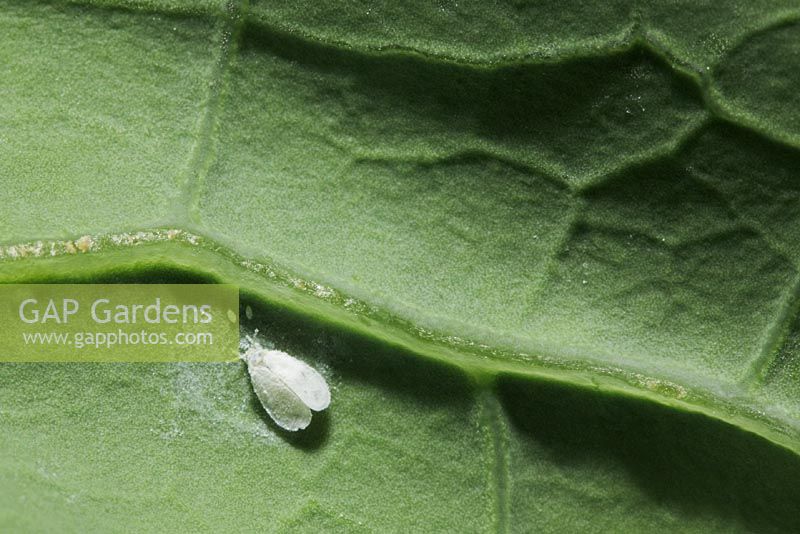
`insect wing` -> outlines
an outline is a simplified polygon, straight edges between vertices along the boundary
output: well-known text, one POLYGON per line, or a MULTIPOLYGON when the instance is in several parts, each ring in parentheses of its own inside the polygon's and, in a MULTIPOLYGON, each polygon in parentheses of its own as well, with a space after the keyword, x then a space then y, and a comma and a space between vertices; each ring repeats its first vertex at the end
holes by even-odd
POLYGON ((266 351, 263 355, 263 363, 287 386, 298 396, 307 407, 315 411, 325 410, 330 404, 330 391, 324 378, 314 369, 303 362, 281 351, 266 351))
POLYGON ((250 359, 247 364, 253 388, 263 407, 278 426, 290 431, 305 429, 310 423, 312 415, 306 404, 271 368, 265 365, 263 359, 250 359))

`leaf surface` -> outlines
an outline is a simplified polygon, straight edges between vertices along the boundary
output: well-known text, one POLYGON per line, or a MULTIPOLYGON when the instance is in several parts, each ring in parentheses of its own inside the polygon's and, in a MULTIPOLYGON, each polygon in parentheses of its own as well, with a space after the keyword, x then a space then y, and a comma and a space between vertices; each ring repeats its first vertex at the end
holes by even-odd
POLYGON ((168 1, 4 2, 0 11, 0 281, 221 281, 239 284, 267 342, 322 368, 332 386, 332 405, 298 438, 274 428, 254 399, 243 365, 0 365, 1 525, 11 529, 136 530, 345 530, 349 531, 796 530, 800 441, 800 375, 797 371, 800 244, 798 76, 797 16, 791 5, 726 2, 719 8, 627 2, 585 7, 560 3, 442 4, 411 9, 395 3, 173 2, 168 1), (75 252, 74 239, 92 235, 91 251, 75 252))

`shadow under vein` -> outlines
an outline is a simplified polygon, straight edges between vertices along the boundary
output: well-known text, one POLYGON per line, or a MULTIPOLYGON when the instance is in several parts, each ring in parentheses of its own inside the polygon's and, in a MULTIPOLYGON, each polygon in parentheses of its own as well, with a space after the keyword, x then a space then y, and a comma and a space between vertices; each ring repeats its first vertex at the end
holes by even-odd
POLYGON ((564 385, 505 377, 499 381, 498 392, 509 419, 512 433, 529 446, 544 451, 551 461, 563 466, 605 464, 625 471, 654 502, 667 504, 690 517, 711 513, 719 517, 736 519, 748 530, 760 532, 800 531, 800 457, 751 433, 696 413, 683 412, 648 402, 596 391, 592 392, 564 385))

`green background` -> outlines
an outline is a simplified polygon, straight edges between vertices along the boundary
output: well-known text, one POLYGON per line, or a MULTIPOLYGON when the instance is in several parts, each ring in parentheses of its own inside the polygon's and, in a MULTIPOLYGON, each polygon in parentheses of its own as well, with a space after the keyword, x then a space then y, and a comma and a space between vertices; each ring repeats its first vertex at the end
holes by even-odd
POLYGON ((106 1, 90 2, 1 2, 0 18, 0 282, 223 282, 239 284, 264 341, 319 368, 332 386, 332 405, 301 435, 280 433, 254 400, 243 364, 85 365, 0 365, 0 528, 15 531, 286 531, 760 531, 796 531, 800 526, 800 371, 798 355, 800 284, 800 10, 795 2, 335 2, 106 1), (92 235, 92 246, 84 252, 75 241, 92 235))

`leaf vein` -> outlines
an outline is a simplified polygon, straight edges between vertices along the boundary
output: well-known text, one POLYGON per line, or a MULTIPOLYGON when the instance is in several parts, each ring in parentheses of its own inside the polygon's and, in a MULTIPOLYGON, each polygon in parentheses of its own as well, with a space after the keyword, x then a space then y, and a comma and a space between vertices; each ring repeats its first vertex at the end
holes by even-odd
POLYGON ((218 58, 211 74, 208 95, 198 128, 197 139, 192 149, 185 172, 183 198, 181 205, 184 211, 183 216, 179 218, 179 222, 198 223, 200 218, 198 207, 202 187, 215 156, 214 135, 222 105, 225 81, 231 66, 243 26, 244 16, 248 6, 248 0, 231 0, 227 5, 228 17, 222 32, 218 58))
POLYGON ((498 533, 507 533, 510 529, 510 478, 508 440, 509 442, 508 430, 504 422, 503 410, 499 402, 492 392, 485 390, 479 393, 480 422, 488 436, 491 467, 489 476, 494 499, 493 505, 494 511, 494 530, 498 533))

